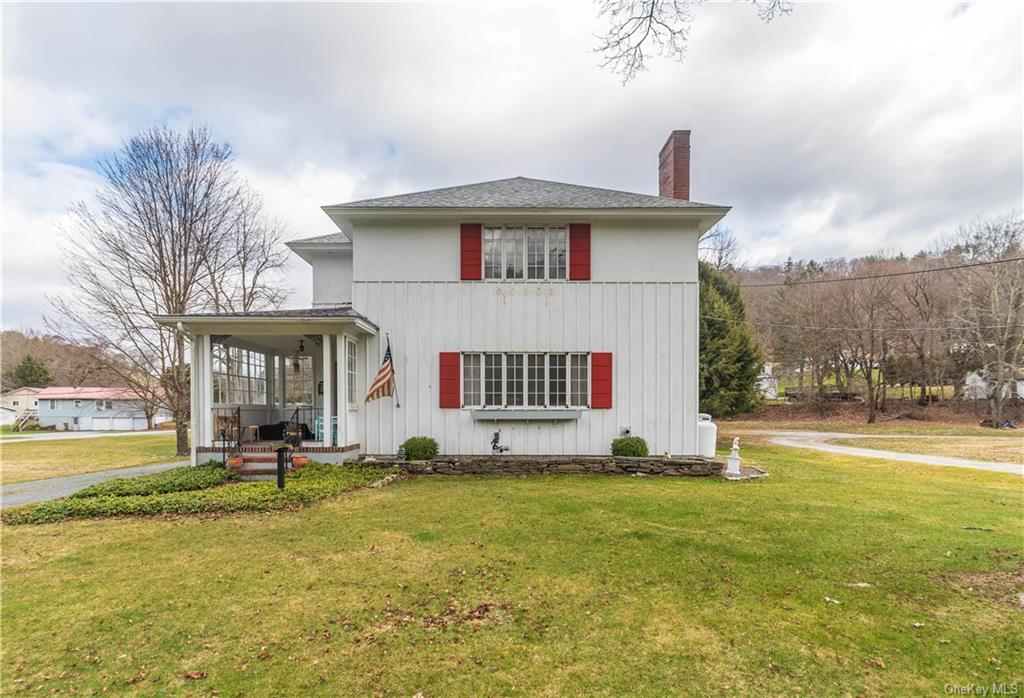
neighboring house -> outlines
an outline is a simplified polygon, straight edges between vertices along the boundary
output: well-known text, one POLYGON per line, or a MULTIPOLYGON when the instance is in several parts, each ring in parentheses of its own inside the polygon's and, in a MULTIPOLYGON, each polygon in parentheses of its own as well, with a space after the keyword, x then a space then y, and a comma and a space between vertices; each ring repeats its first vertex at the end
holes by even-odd
MULTIPOLYGON (((4 407, 4 419, 6 419, 9 409, 13 414, 13 419, 10 423, 15 421, 25 413, 36 409, 37 405, 37 395, 43 389, 32 387, 22 387, 7 392, 0 396, 0 407, 4 407)), ((3 423, 8 424, 5 420, 3 423)))
POLYGON ((774 400, 778 398, 778 381, 773 374, 773 364, 767 361, 763 366, 761 374, 758 377, 758 388, 762 397, 769 400, 774 400))
POLYGON ((17 420, 18 416, 15 409, 4 405, 0 405, 0 426, 9 426, 14 424, 17 420))
MULTIPOLYGON (((137 395, 128 389, 84 387, 47 387, 37 394, 38 403, 39 423, 41 427, 54 427, 59 431, 135 431, 147 429, 148 424, 143 406, 137 395)), ((168 420, 167 414, 161 411, 154 419, 155 423, 168 420)))
POLYGON ((184 329, 192 338, 192 432, 196 459, 217 449, 222 431, 231 439, 266 441, 280 438, 280 421, 306 422, 317 441, 302 446, 323 461, 356 453, 393 454, 408 436, 432 435, 446 454, 490 454, 494 435, 512 454, 607 454, 611 440, 626 432, 646 438, 652 453, 697 454, 698 409, 698 238, 724 216, 729 208, 689 201, 690 131, 673 131, 659 156, 660 197, 519 177, 323 207, 339 232, 287 243, 312 268, 312 307, 307 309, 158 317, 159 323, 184 329), (394 358, 398 396, 363 403, 367 387, 377 374, 388 335, 394 358))
MULTIPOLYGON (((992 393, 994 382, 985 377, 980 371, 972 371, 965 376, 962 392, 963 399, 974 400, 987 400, 992 393)), ((1024 399, 1024 374, 1018 374, 1004 386, 1004 398, 1013 395, 1020 399, 1024 399)))

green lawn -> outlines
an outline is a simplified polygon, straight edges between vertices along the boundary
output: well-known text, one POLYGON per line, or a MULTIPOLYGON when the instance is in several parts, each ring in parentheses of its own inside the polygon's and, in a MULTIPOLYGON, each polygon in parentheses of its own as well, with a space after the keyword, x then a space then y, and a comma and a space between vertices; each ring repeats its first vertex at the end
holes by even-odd
POLYGON ((0 442, 0 459, 2 463, 0 470, 0 484, 8 484, 53 477, 163 462, 175 460, 175 432, 156 435, 123 436, 43 441, 32 441, 0 442))
POLYGON ((574 476, 419 478, 349 493, 296 511, 203 518, 128 518, 3 527, 2 693, 250 695, 648 695, 733 693, 743 695, 943 695, 943 685, 1019 681, 1024 674, 1024 613, 1013 597, 1024 590, 1021 478, 1007 475, 843 458, 778 447, 746 446, 743 454, 772 472, 769 479, 737 484, 711 479, 574 476))

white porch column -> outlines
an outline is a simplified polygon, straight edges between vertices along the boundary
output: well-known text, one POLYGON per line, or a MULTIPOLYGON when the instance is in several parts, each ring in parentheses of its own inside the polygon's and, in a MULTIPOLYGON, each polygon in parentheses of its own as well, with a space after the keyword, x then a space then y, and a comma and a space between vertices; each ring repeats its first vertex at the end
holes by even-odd
POLYGON ((268 423, 274 421, 273 408, 274 404, 276 371, 275 358, 274 354, 266 353, 264 356, 265 380, 265 405, 267 409, 267 414, 263 423, 268 423))
POLYGON ((323 389, 323 411, 322 416, 324 428, 323 445, 328 448, 333 445, 333 431, 331 427, 332 417, 332 408, 331 391, 333 366, 331 344, 332 335, 324 334, 322 340, 323 369, 322 373, 323 389))
POLYGON ((203 426, 202 430, 203 436, 203 446, 213 446, 213 417, 212 413, 213 399, 212 356, 212 340, 209 334, 201 335, 202 356, 199 367, 202 378, 201 384, 202 388, 199 410, 203 426))
POLYGON ((336 410, 338 414, 337 446, 348 445, 347 431, 348 411, 347 362, 347 343, 344 335, 339 334, 335 336, 337 349, 336 354, 336 382, 337 386, 336 395, 336 410))
POLYGON ((275 421, 283 420, 287 418, 286 413, 286 398, 287 394, 286 387, 286 382, 287 358, 284 354, 277 356, 277 363, 278 369, 277 373, 278 379, 278 383, 277 387, 280 412, 280 416, 275 421))
POLYGON ((190 423, 191 435, 190 444, 192 465, 197 465, 197 446, 201 437, 201 421, 199 417, 199 395, 198 374, 197 368, 200 364, 200 348, 197 335, 193 335, 191 343, 190 368, 190 423))

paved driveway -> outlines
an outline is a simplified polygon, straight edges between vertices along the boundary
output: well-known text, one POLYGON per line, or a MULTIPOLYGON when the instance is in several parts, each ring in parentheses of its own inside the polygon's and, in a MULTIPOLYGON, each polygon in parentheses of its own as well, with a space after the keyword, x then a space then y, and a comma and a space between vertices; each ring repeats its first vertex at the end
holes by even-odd
POLYGON ((59 432, 26 432, 6 433, 0 436, 0 443, 22 443, 42 441, 71 440, 111 437, 146 436, 156 436, 174 434, 174 430, 154 430, 152 431, 81 431, 75 432, 71 431, 59 432))
POLYGON ((0 486, 0 507, 4 508, 65 497, 87 486, 112 479, 149 474, 158 472, 186 464, 187 460, 170 462, 73 475, 0 486))
MULTIPOLYGON (((858 434, 832 432, 791 431, 751 431, 747 433, 767 436, 769 442, 779 445, 815 450, 830 453, 926 464, 976 469, 1020 475, 1024 475, 1024 463, 1006 463, 965 459, 934 455, 918 454, 863 448, 826 443, 834 439, 880 438, 918 438, 934 440, 944 438, 935 436, 858 434)), ((960 439, 971 437, 947 437, 960 439)))

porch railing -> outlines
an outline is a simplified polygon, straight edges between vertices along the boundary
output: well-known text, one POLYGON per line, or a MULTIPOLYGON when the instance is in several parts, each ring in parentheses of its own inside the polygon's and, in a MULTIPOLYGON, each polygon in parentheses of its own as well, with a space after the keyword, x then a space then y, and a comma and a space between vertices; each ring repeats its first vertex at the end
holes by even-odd
POLYGON ((243 444, 248 441, 266 441, 286 439, 291 433, 300 440, 315 440, 322 408, 303 405, 289 405, 283 408, 279 406, 249 405, 239 406, 222 406, 212 408, 213 424, 213 445, 222 448, 229 455, 236 455, 241 452, 243 444), (271 435, 261 428, 270 425, 279 425, 284 423, 283 435, 281 429, 275 429, 271 435))
POLYGON ((240 454, 241 450, 242 432, 241 407, 213 408, 213 422, 215 438, 221 447, 222 453, 222 459, 226 459, 229 449, 232 456, 240 454))
POLYGON ((301 441, 314 438, 316 421, 322 413, 322 409, 311 406, 297 406, 292 413, 286 431, 286 440, 296 446, 300 445, 301 441))

